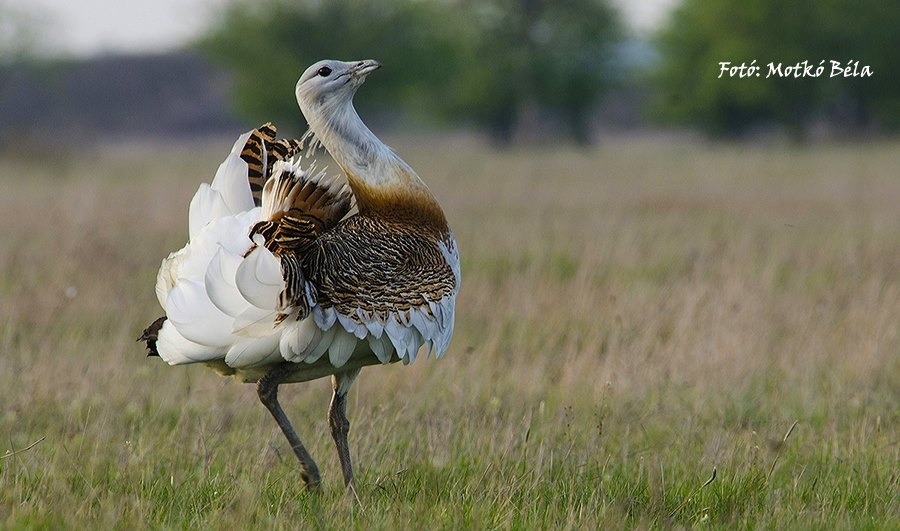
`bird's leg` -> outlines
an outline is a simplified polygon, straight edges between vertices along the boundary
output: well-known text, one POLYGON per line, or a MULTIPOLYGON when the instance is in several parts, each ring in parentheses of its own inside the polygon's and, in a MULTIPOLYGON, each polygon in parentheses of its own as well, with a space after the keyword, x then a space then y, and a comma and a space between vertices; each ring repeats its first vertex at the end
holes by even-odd
POLYGON ((347 438, 350 424, 346 417, 346 408, 347 394, 353 382, 361 370, 356 369, 332 375, 332 382, 334 391, 328 414, 328 419, 331 433, 335 443, 344 478, 345 486, 355 493, 352 468, 347 438))
POLYGON ((301 465, 301 476, 308 490, 317 490, 320 486, 320 475, 317 465, 300 440, 278 401, 277 394, 278 387, 292 371, 291 364, 283 364, 273 368, 258 381, 257 391, 261 401, 267 408, 275 419, 291 446, 301 465))

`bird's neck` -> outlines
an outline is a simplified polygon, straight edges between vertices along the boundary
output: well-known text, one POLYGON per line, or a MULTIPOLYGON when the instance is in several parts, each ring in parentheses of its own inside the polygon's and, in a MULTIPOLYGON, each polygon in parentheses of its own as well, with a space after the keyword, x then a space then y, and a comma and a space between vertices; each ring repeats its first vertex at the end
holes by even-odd
POLYGON ((448 230, 446 219, 437 201, 413 169, 398 156, 393 150, 378 139, 361 120, 351 102, 330 109, 311 120, 309 124, 314 134, 345 173, 356 200, 361 215, 386 218, 423 225, 444 232, 448 230))

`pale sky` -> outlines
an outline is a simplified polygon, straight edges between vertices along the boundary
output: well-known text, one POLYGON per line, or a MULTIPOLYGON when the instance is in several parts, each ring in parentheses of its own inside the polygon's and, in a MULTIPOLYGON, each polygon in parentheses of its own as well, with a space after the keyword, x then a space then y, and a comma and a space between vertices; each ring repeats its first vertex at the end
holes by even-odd
POLYGON ((168 50, 176 48, 198 35, 214 20, 217 13, 228 0, 159 0, 145 1, 123 0, 30 0, 26 2, 16 3, 14 10, 28 12, 29 18, 41 26, 36 33, 44 40, 41 47, 53 52, 62 52, 67 55, 86 56, 109 52, 139 52, 168 50))
MULTIPOLYGON (((86 56, 107 52, 135 52, 160 51, 176 48, 198 35, 212 22, 228 0, 163 0, 141 1, 117 0, 30 0, 26 2, 15 2, 0 0, 0 5, 28 13, 30 22, 39 26, 35 33, 43 39, 42 48, 52 53, 62 52, 66 55, 86 56)), ((624 14, 626 19, 638 30, 653 29, 679 0, 612 0, 624 14)))

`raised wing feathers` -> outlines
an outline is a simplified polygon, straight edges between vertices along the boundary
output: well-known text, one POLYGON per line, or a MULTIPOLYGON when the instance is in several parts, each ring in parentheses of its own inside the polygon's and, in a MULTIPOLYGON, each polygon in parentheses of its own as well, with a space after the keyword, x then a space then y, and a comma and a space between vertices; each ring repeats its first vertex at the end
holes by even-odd
POLYGON ((298 319, 309 315, 309 302, 306 297, 305 285, 306 281, 302 266, 304 252, 322 233, 335 226, 350 211, 352 194, 346 184, 325 176, 323 172, 313 175, 299 167, 299 160, 296 164, 280 161, 274 165, 272 174, 262 191, 262 220, 252 228, 250 235, 256 242, 261 237, 264 247, 280 259, 285 288, 278 296, 277 306, 281 321, 296 310, 298 319))
POLYGON ((261 205, 263 189, 267 181, 272 174, 276 162, 290 159, 300 152, 302 146, 297 139, 276 139, 277 129, 270 121, 250 132, 239 157, 247 163, 247 177, 255 206, 261 205))
POLYGON ((299 165, 282 162, 275 165, 274 172, 263 190, 262 203, 262 221, 251 234, 262 234, 265 238, 267 248, 277 255, 289 251, 300 251, 325 231, 335 226, 350 210, 352 194, 348 186, 333 177, 326 177, 323 171, 313 175, 301 169, 299 165))

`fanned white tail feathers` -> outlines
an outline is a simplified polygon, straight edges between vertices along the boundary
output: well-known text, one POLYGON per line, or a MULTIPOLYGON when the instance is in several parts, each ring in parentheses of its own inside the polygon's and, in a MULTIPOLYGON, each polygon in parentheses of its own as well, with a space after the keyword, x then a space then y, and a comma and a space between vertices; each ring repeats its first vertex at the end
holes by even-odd
POLYGON ((238 138, 229 154, 219 167, 211 185, 203 183, 191 202, 189 212, 189 233, 192 241, 198 232, 212 220, 230 215, 234 215, 255 208, 247 179, 248 166, 240 157, 240 153, 250 135, 249 131, 238 138))
MULTIPOLYGON (((224 358, 236 360, 249 366, 273 353, 272 345, 277 345, 277 339, 273 339, 274 304, 259 306, 260 299, 248 300, 241 292, 257 293, 261 288, 250 284, 240 285, 238 272, 248 261, 242 256, 253 244, 248 235, 250 227, 259 220, 261 208, 255 207, 247 178, 248 166, 239 156, 251 133, 247 133, 238 138, 229 154, 220 166, 211 184, 202 183, 189 205, 189 243, 163 261, 158 275, 156 291, 167 318, 160 331, 157 345, 160 356, 170 364, 190 363, 224 358), (235 326, 241 322, 268 323, 256 330, 256 337, 242 337, 245 331, 235 326)), ((251 253, 254 273, 262 271, 261 285, 283 285, 277 259, 263 248, 251 253)), ((255 274, 254 280, 260 279, 260 274, 255 274)))

